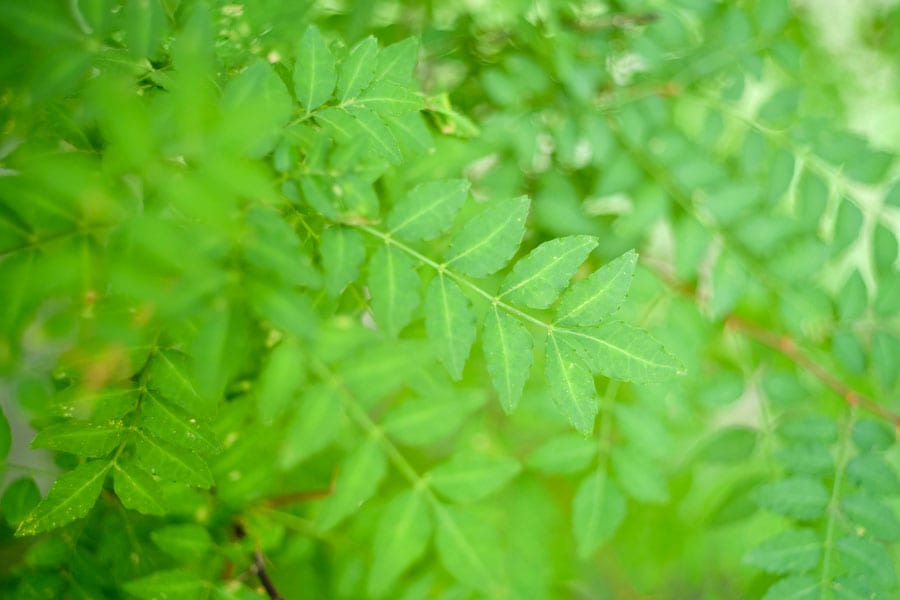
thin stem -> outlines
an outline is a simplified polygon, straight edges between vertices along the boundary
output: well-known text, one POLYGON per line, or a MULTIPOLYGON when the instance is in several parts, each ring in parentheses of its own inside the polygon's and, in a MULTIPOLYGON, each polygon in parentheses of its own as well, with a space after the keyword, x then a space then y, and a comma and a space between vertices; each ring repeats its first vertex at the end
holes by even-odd
POLYGON ((833 550, 836 523, 839 512, 840 490, 848 459, 850 443, 849 442, 850 434, 857 417, 857 406, 851 406, 849 416, 841 432, 839 445, 835 476, 827 509, 828 515, 826 529, 826 535, 824 543, 824 553, 820 583, 820 597, 824 600, 828 598, 827 591, 830 583, 831 573, 831 561, 833 550))

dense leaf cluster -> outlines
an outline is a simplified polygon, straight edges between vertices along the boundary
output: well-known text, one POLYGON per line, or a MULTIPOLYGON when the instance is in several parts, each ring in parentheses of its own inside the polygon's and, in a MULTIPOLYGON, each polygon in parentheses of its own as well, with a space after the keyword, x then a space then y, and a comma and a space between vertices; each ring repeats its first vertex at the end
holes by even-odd
MULTIPOLYGON (((853 63, 837 61, 823 42, 814 7, 777 0, 725 3, 673 0, 646 7, 634 2, 246 2, 180 0, 37 2, 0 4, 0 116, 0 371, 0 473, 0 595, 16 598, 560 598, 891 598, 897 596, 900 396, 900 186, 894 149, 853 130, 858 105, 843 91, 853 63)), ((868 52, 883 59, 899 46, 888 24, 897 12, 871 10, 859 29, 882 31, 868 52)))

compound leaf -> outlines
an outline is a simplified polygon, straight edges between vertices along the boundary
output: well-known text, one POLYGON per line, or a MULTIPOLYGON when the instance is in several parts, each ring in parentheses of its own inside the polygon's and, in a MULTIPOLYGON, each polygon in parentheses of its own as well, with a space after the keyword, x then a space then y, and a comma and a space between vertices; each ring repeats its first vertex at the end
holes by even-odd
POLYGON ((387 218, 387 224, 391 234, 403 239, 412 241, 433 239, 448 229, 467 196, 470 185, 468 181, 460 179, 422 183, 418 185, 408 192, 407 196, 392 209, 387 218))
POLYGON ((534 308, 546 308, 554 302, 577 270, 597 244, 596 237, 579 235, 553 239, 538 246, 525 257, 517 262, 502 284, 499 298, 507 297, 510 301, 534 308))
POLYGON ((646 331, 620 321, 614 321, 592 329, 578 330, 558 329, 559 335, 565 335, 568 341, 575 344, 583 351, 583 355, 593 371, 613 379, 638 383, 654 383, 670 379, 679 373, 682 367, 680 362, 646 331))
POLYGON ((509 414, 515 410, 522 395, 523 388, 528 377, 533 358, 533 337, 519 321, 500 310, 496 304, 489 309, 483 328, 482 345, 488 370, 504 410, 509 414))
POLYGON ((608 316, 616 312, 624 300, 632 280, 637 259, 637 254, 631 250, 602 267, 586 278, 577 282, 564 294, 556 311, 555 320, 557 324, 569 326, 586 326, 595 325, 608 316))
POLYGON ((476 334, 475 315, 468 299, 454 282, 441 273, 433 278, 426 293, 424 307, 426 332, 436 350, 436 354, 454 380, 461 379, 463 370, 476 334))
POLYGON ((479 214, 468 221, 454 236, 446 256, 446 265, 467 275, 475 277, 484 277, 493 273, 505 266, 518 249, 524 234, 526 221, 530 202, 525 196, 514 199, 494 202, 479 214))
POLYGON ((356 95, 368 86, 374 76, 378 51, 378 45, 375 37, 369 36, 358 43, 351 49, 349 54, 340 66, 336 95, 341 102, 345 102, 356 95))
POLYGON ((576 352, 554 334, 549 334, 547 343, 545 371, 548 386, 556 404, 574 427, 584 435, 588 435, 593 431, 594 421, 598 411, 598 405, 593 378, 589 370, 578 359, 576 352))
POLYGON ((334 89, 337 78, 335 60, 319 30, 314 26, 309 26, 301 39, 293 73, 294 88, 296 96, 301 105, 308 111, 316 109, 330 97, 334 89))
POLYGON ((86 515, 94 505, 101 492, 104 480, 113 463, 108 460, 96 460, 81 464, 71 471, 59 477, 53 485, 47 495, 21 523, 16 531, 16 536, 31 535, 60 527, 86 515))
POLYGON ((376 322, 391 336, 396 336, 409 322, 419 302, 419 278, 412 260, 393 246, 381 246, 369 262, 368 284, 372 296, 371 305, 376 322))
POLYGON ((114 491, 124 506, 144 514, 159 515, 165 514, 165 507, 162 503, 162 491, 159 485, 150 474, 133 461, 116 462, 114 476, 114 491))
POLYGON ((35 437, 31 444, 35 448, 43 448, 59 452, 66 452, 85 457, 98 457, 105 456, 117 446, 124 436, 125 431, 121 422, 112 421, 105 423, 94 423, 71 421, 48 427, 40 431, 35 437))

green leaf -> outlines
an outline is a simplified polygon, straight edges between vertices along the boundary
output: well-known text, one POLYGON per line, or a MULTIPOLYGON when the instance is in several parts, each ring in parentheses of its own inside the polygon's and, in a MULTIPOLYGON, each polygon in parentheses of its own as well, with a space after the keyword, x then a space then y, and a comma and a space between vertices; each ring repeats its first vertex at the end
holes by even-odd
POLYGON ((280 452, 279 461, 283 467, 290 468, 325 447, 334 437, 342 418, 342 409, 339 399, 332 390, 322 386, 317 386, 306 391, 299 402, 297 411, 290 423, 280 452))
POLYGON ((430 182, 417 185, 392 209, 387 218, 387 223, 390 233, 402 239, 411 241, 432 239, 444 232, 451 226, 457 213, 468 195, 470 185, 468 181, 459 179, 430 182))
POLYGON ((124 8, 125 24, 125 38, 130 54, 136 58, 146 58, 154 55, 166 29, 166 17, 161 2, 154 0, 139 0, 125 4, 124 8))
POLYGON ((161 550, 178 561, 194 561, 204 557, 213 545, 213 541, 206 528, 198 524, 186 523, 187 524, 169 525, 157 529, 151 532, 150 536, 154 544, 161 550))
POLYGON ((666 478, 654 462, 642 450, 632 447, 618 447, 612 450, 612 462, 617 479, 628 495, 641 502, 656 504, 663 504, 669 500, 669 494, 666 483, 666 478))
POLYGON ((294 402, 297 394, 305 378, 305 352, 293 341, 289 339, 283 341, 273 349, 258 378, 256 392, 259 409, 259 414, 264 423, 270 423, 281 416, 294 402))
POLYGON ((204 460, 191 451, 179 448, 145 433, 142 431, 136 441, 136 453, 138 461, 151 474, 176 482, 184 483, 203 488, 210 488, 214 483, 211 472, 204 460))
POLYGON ((385 507, 377 524, 372 551, 374 557, 368 581, 368 589, 370 594, 377 597, 385 594, 399 577, 417 560, 425 553, 433 528, 431 518, 422 492, 415 490, 407 490, 394 497, 385 507))
POLYGON ((114 491, 124 506, 144 514, 159 515, 165 514, 166 510, 162 500, 162 491, 158 483, 142 468, 134 461, 116 462, 114 476, 114 491))
POLYGON ((572 510, 572 525, 575 538, 578 557, 586 561, 594 552, 613 537, 625 518, 627 507, 625 498, 605 471, 599 471, 585 477, 579 485, 573 501, 572 510))
POLYGON ((631 250, 602 267, 586 278, 577 282, 563 295, 555 316, 555 323, 567 326, 586 326, 595 325, 618 310, 624 301, 632 280, 637 260, 637 253, 631 250))
POLYGON ((291 288, 255 282, 248 287, 248 294, 252 307, 259 317, 269 322, 273 327, 302 338, 308 338, 314 333, 317 319, 309 297, 291 288))
POLYGON ((597 244, 596 238, 589 236, 570 236, 551 240, 538 246, 525 257, 517 262, 512 270, 502 283, 500 298, 507 297, 509 301, 534 308, 547 308, 556 300, 571 278, 597 244))
POLYGON ((518 462, 512 458, 495 457, 479 454, 465 453, 455 455, 431 470, 429 480, 432 486, 443 495, 456 502, 465 503, 477 502, 500 490, 520 472, 521 468, 518 462))
POLYGON ((757 502, 763 507, 772 512, 800 519, 814 519, 823 515, 829 500, 828 490, 817 480, 802 476, 797 476, 764 485, 757 489, 756 496, 757 502))
POLYGON ((883 495, 900 495, 900 481, 894 468, 879 455, 871 454, 863 454, 855 457, 848 463, 846 471, 848 478, 874 494, 883 495))
POLYGON ((396 337, 409 322, 419 302, 419 277, 416 271, 416 266, 408 256, 392 246, 383 246, 378 249, 369 262, 369 272, 368 283, 372 298, 371 305, 376 322, 392 337, 396 337))
POLYGON ((369 143, 376 153, 383 157, 393 164, 398 164, 402 162, 403 158, 396 140, 382 119, 374 111, 358 106, 351 106, 345 110, 354 118, 356 131, 360 133, 369 143))
POLYGON ((588 466, 596 455, 597 445, 593 440, 574 433, 565 433, 552 438, 533 451, 528 457, 526 463, 529 468, 545 473, 556 474, 570 474, 579 472, 588 466))
POLYGON ((896 441, 895 430, 882 420, 872 419, 862 419, 853 427, 852 437, 855 445, 862 451, 877 450, 885 450, 891 447, 896 441))
POLYGON ((9 527, 15 529, 19 524, 34 508, 41 500, 41 496, 37 486, 31 477, 22 477, 12 481, 5 489, 0 500, 0 513, 9 527))
POLYGON ((485 277, 504 267, 517 251, 523 237, 530 203, 527 197, 514 198, 516 199, 491 202, 487 208, 467 222, 453 237, 450 247, 447 252, 445 265, 472 277, 485 277))
POLYGON ((247 232, 243 239, 244 255, 248 263, 268 279, 276 278, 289 284, 318 289, 322 279, 312 265, 311 259, 304 251, 300 240, 296 232, 276 211, 257 207, 247 213, 247 232))
POLYGON ((385 81, 404 86, 411 83, 416 62, 418 47, 418 40, 410 37, 388 46, 380 51, 377 57, 373 81, 380 82, 385 81))
POLYGON ((7 419, 1 405, 0 407, 0 465, 5 460, 9 453, 11 446, 11 430, 7 419))
POLYGON ((84 457, 101 457, 110 453, 120 442, 124 436, 125 431, 121 422, 94 423, 70 421, 48 427, 38 432, 31 444, 33 448, 42 448, 59 452, 67 452, 84 457))
POLYGON ((892 588, 898 584, 893 560, 886 550, 884 546, 867 538, 848 536, 836 541, 836 547, 841 560, 850 572, 860 575, 865 580, 871 581, 880 586, 892 588))
POLYGON ((562 341, 558 339, 556 334, 550 334, 547 339, 545 374, 552 397, 561 411, 581 434, 586 436, 592 433, 598 409, 598 403, 593 378, 589 370, 581 364, 575 352, 562 341))
POLYGON ((221 450, 221 446, 212 431, 194 418, 190 417, 175 407, 170 405, 148 390, 144 395, 141 401, 141 411, 139 425, 162 440, 171 443, 188 450, 195 450, 204 454, 215 454, 221 450))
POLYGON ((233 145, 253 158, 261 158, 273 149, 291 115, 292 99, 284 83, 267 62, 259 58, 252 61, 250 66, 228 82, 225 88, 222 100, 223 116, 221 128, 221 135, 227 145, 233 145))
POLYGON ((337 525, 374 495, 386 472, 386 460, 376 441, 370 440, 363 443, 345 458, 340 465, 333 494, 324 501, 316 522, 317 529, 323 533, 337 525))
POLYGON ((32 535, 60 527, 85 516, 93 506, 100 494, 106 476, 112 465, 112 461, 96 460, 84 463, 58 478, 51 488, 47 495, 19 525, 15 535, 19 536, 32 535))
POLYGON ((335 61, 327 46, 326 42, 317 28, 311 25, 307 29, 300 41, 293 73, 294 88, 297 99, 307 112, 314 110, 329 99, 335 87, 337 77, 335 61))
POLYGON ((808 529, 799 529, 783 532, 768 539, 747 553, 744 557, 743 562, 772 573, 781 574, 800 574, 813 570, 818 564, 822 555, 822 543, 817 533, 808 529))
POLYGON ((514 412, 522 395, 523 388, 528 378, 533 358, 533 338, 524 326, 516 319, 502 311, 495 303, 489 310, 484 323, 482 337, 482 345, 487 368, 502 405, 507 414, 514 412))
POLYGON ((324 230, 320 238, 319 247, 324 273, 326 291, 332 296, 337 296, 351 283, 357 279, 361 265, 365 258, 365 248, 363 239, 360 233, 348 227, 334 226, 324 230))
POLYGON ((340 66, 336 93, 337 97, 342 103, 355 96, 361 91, 368 86, 374 76, 378 51, 378 43, 374 37, 370 36, 357 43, 351 50, 340 66))
POLYGON ((467 392, 463 390, 444 396, 415 397, 405 401, 385 414, 380 425, 391 439, 402 444, 414 446, 438 443, 458 429, 469 415, 484 404, 484 395, 479 391, 467 392))
POLYGON ((857 525, 861 530, 857 529, 858 533, 867 535, 890 542, 900 541, 900 521, 890 507, 865 491, 860 491, 854 494, 846 496, 841 500, 841 509, 850 521, 857 525))
POLYGON ((465 509, 436 505, 435 514, 437 523, 436 544, 439 557, 446 568, 455 578, 471 588, 484 592, 487 597, 495 597, 503 594, 497 592, 504 578, 502 548, 496 529, 490 524, 465 509))
POLYGON ((731 464, 743 461, 751 455, 756 445, 757 437, 757 432, 753 429, 745 427, 729 427, 719 431, 701 447, 697 454, 697 459, 706 462, 731 464))
POLYGON ((192 572, 180 569, 170 569, 156 572, 147 576, 127 582, 123 586, 125 591, 139 598, 147 600, 196 600, 207 596, 209 588, 209 584, 192 572))
POLYGON ((763 600, 818 600, 821 594, 819 582, 816 577, 808 576, 792 576, 781 580, 769 588, 768 592, 763 596, 763 600))
POLYGON ((683 367, 680 362, 646 331, 620 321, 613 321, 596 328, 583 330, 557 329, 558 336, 564 336, 567 341, 578 345, 593 371, 613 379, 638 383, 654 383, 668 380, 680 373, 683 367))
POLYGON ((461 379, 463 370, 476 334, 475 315, 468 299, 454 282, 440 272, 431 282, 427 290, 424 305, 426 332, 434 347, 438 358, 444 365, 453 380, 461 379))
POLYGON ((159 350, 153 357, 146 375, 148 388, 157 391, 164 398, 175 403, 190 414, 206 418, 212 417, 216 412, 217 398, 202 398, 195 387, 191 375, 193 371, 190 364, 191 360, 187 355, 173 350, 159 350))
POLYGON ((422 99, 419 95, 405 87, 385 81, 375 81, 352 105, 368 109, 380 115, 400 115, 421 110, 424 106, 422 99))

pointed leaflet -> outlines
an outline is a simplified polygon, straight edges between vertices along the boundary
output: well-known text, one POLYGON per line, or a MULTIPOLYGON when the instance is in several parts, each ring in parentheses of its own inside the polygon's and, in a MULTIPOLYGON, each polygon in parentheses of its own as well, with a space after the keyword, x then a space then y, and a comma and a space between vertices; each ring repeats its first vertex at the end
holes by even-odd
POLYGON ((279 417, 294 403, 297 393, 305 379, 305 356, 303 351, 297 343, 290 339, 286 339, 276 346, 272 351, 261 372, 257 381, 256 393, 260 416, 264 423, 270 423, 279 417))
POLYGON ((374 75, 378 50, 378 45, 375 37, 369 36, 355 45, 340 66, 340 72, 337 86, 336 95, 340 101, 344 102, 353 97, 369 85, 374 75))
POLYGON ((823 545, 817 533, 809 529, 799 529, 786 531, 768 539, 758 546, 749 551, 743 558, 744 563, 755 566, 768 572, 779 574, 802 574, 815 568, 818 564, 822 554, 823 545))
POLYGON ((103 483, 113 462, 106 460, 97 460, 82 464, 57 479, 44 499, 21 523, 16 532, 16 536, 33 535, 40 532, 57 528, 86 515, 94 505, 102 489, 103 483))
POLYGON ((630 446, 617 446, 612 452, 612 463, 615 469, 616 478, 626 493, 633 498, 641 502, 651 504, 662 504, 669 500, 669 493, 665 477, 658 467, 646 454, 641 448, 630 446))
POLYGON ((206 398, 201 397, 195 387, 191 375, 194 370, 191 366, 191 359, 185 354, 172 350, 160 350, 154 355, 147 373, 147 387, 157 391, 165 398, 177 404, 190 414, 205 417, 212 417, 216 411, 217 397, 206 398))
POLYGON ((167 479, 171 481, 190 484, 202 488, 210 488, 214 483, 212 475, 206 463, 198 456, 190 451, 173 446, 141 431, 136 443, 136 453, 138 461, 150 473, 167 479))
POLYGON ((886 550, 884 545, 865 537, 859 537, 855 535, 849 535, 837 541, 836 546, 842 562, 849 571, 859 575, 865 580, 884 587, 895 588, 897 581, 894 560, 886 550))
POLYGON ((469 503, 478 501, 501 489, 519 473, 521 468, 518 462, 510 458, 494 457, 478 454, 468 453, 455 455, 448 460, 436 466, 430 473, 430 483, 435 489, 448 498, 456 502, 469 503))
POLYGON ((384 48, 378 53, 373 80, 377 82, 385 81, 405 86, 411 83, 417 58, 418 42, 415 38, 407 38, 384 48))
POLYGON ((468 416, 483 404, 484 400, 483 394, 479 391, 454 390, 454 394, 436 397, 431 395, 411 398, 387 412, 379 424, 393 441, 412 446, 433 444, 442 440, 457 430, 468 416))
POLYGON ((348 284, 356 280, 361 265, 365 257, 365 248, 363 239, 360 233, 350 228, 341 226, 335 226, 327 229, 322 233, 319 243, 319 251, 322 261, 326 291, 332 296, 338 296, 348 284))
POLYGON ((163 492, 158 484, 149 473, 145 471, 134 461, 116 462, 114 474, 114 491, 124 506, 145 514, 161 515, 165 513, 165 508, 161 501, 163 492))
POLYGON ((463 369, 476 335, 475 315, 468 299, 455 283, 441 273, 432 279, 427 291, 424 306, 426 331, 439 359, 443 363, 453 380, 459 380, 462 376, 463 369))
POLYGON ((563 296, 555 316, 555 324, 570 326, 584 326, 595 325, 607 316, 615 312, 623 302, 632 280, 638 254, 631 250, 602 267, 586 278, 575 283, 563 296))
POLYGON ((293 74, 294 88, 298 101, 308 111, 316 109, 330 97, 336 82, 336 74, 335 61, 329 50, 325 41, 316 27, 309 26, 300 42, 293 74))
POLYGON ((801 519, 814 519, 823 515, 829 502, 829 492, 819 480, 803 476, 796 476, 779 481, 767 484, 758 488, 755 495, 758 503, 764 508, 774 513, 801 519))
POLYGON ((387 223, 390 233, 401 239, 412 241, 433 239, 445 231, 451 226, 456 215, 466 198, 470 185, 467 180, 446 180, 420 184, 408 192, 406 198, 395 205, 387 217, 387 223))
POLYGON ((572 526, 575 537, 578 557, 585 561, 606 542, 612 538, 624 519, 627 507, 625 499, 615 484, 608 476, 605 470, 600 470, 586 477, 579 486, 573 501, 572 516, 572 526))
POLYGON ((99 457, 104 456, 113 450, 123 438, 125 431, 121 422, 113 421, 101 424, 93 423, 70 421, 45 428, 38 433, 31 444, 33 448, 43 448, 60 452, 66 452, 85 457, 99 457))
POLYGON ((559 238, 543 243, 530 252, 527 256, 517 262, 502 284, 499 297, 504 297, 513 302, 534 308, 546 308, 556 300, 571 278, 597 244, 596 237, 579 235, 559 238))
POLYGON ((40 492, 32 477, 21 477, 10 482, 4 491, 0 500, 0 514, 8 526, 15 529, 18 525, 34 508, 41 500, 40 492))
POLYGON ((433 503, 437 524, 436 545, 441 561, 449 572, 464 584, 485 593, 485 597, 503 597, 502 582, 505 578, 499 537, 496 528, 470 512, 463 509, 444 506, 438 503, 433 503))
POLYGON ((861 491, 842 498, 841 508, 849 520, 860 528, 868 535, 889 542, 895 542, 900 540, 900 521, 893 510, 887 504, 883 503, 874 496, 868 493, 861 491))
POLYGON ((189 600, 206 597, 210 584, 205 581, 192 572, 180 569, 170 569, 156 572, 150 575, 127 582, 122 586, 128 593, 138 598, 149 600, 189 600))
POLYGON ((552 438, 540 446, 529 455, 526 463, 528 468, 545 473, 560 474, 575 473, 587 467, 596 455, 597 445, 595 441, 575 433, 565 433, 552 438))
POLYGON ((418 490, 408 490, 401 493, 388 503, 379 519, 373 543, 373 561, 368 583, 369 594, 377 597, 387 592, 400 575, 425 552, 432 532, 432 521, 422 492, 418 490))
POLYGON ((779 581, 769 588, 762 600, 817 600, 821 598, 821 586, 818 578, 813 576, 791 576, 779 581))
POLYGON ((334 493, 325 500, 317 520, 317 529, 323 532, 335 526, 357 509, 375 493, 386 472, 386 460, 375 440, 368 440, 346 457, 339 468, 334 493))
POLYGON ((616 320, 596 328, 583 330, 557 329, 558 334, 579 349, 592 371, 617 380, 639 383, 653 383, 670 379, 679 373, 682 367, 680 362, 646 331, 616 320))
POLYGON ((502 406, 508 415, 515 410, 521 396, 524 385, 528 378, 533 358, 533 337, 519 321, 502 311, 495 303, 489 310, 483 327, 482 345, 488 370, 502 406))
POLYGON ((341 420, 342 412, 340 402, 333 391, 320 385, 305 392, 299 404, 297 411, 289 425, 279 457, 279 464, 285 468, 291 468, 306 458, 325 447, 332 439, 337 431, 341 420))
POLYGON ((213 454, 220 451, 221 447, 213 432, 209 428, 190 417, 175 407, 170 405, 153 393, 148 391, 144 395, 141 401, 141 408, 139 426, 165 441, 189 450, 195 450, 205 454, 213 454))
POLYGON ((403 158, 396 140, 391 132, 379 116, 367 108, 353 106, 346 109, 355 121, 356 131, 368 140, 371 148, 378 154, 393 164, 399 164, 403 158))
POLYGON ((424 105, 422 97, 405 87, 383 81, 378 81, 371 86, 358 98, 354 101, 353 105, 369 109, 380 115, 400 115, 421 110, 424 105))
POLYGON ((467 222, 454 236, 446 256, 446 265, 467 275, 475 277, 483 277, 491 274, 502 268, 516 252, 524 234, 529 205, 529 199, 523 196, 515 199, 493 202, 487 208, 467 222))
POLYGON ((548 386, 556 404, 574 427, 584 435, 588 435, 593 431, 594 421, 598 411, 598 405, 593 378, 590 372, 578 359, 575 352, 563 340, 559 340, 556 333, 551 333, 547 339, 545 374, 548 386))
POLYGON ((368 283, 372 297, 371 306, 376 321, 390 336, 396 336, 411 320, 413 312, 419 303, 419 278, 412 260, 392 246, 385 245, 379 248, 370 261, 368 283))

